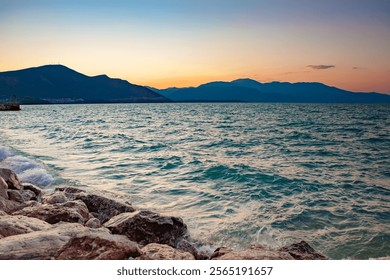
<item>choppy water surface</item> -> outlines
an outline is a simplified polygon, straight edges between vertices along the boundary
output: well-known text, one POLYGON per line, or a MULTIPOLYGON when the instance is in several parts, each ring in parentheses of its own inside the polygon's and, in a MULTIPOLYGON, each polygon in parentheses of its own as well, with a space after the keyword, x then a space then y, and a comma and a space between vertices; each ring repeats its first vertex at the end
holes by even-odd
POLYGON ((64 183, 114 191, 119 194, 127 194, 135 206, 183 217, 194 237, 214 245, 241 247, 256 243, 278 246, 297 240, 305 239, 316 248, 334 258, 366 258, 390 255, 390 105, 254 104, 116 104, 110 105, 80 105, 24 106, 22 112, 1 112, 0 165, 16 168, 22 178, 50 187, 64 183))

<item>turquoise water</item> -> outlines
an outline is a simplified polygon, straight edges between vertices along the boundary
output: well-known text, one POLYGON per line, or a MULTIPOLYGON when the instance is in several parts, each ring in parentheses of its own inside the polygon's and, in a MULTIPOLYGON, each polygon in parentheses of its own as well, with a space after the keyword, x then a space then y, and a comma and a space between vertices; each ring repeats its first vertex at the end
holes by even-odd
POLYGON ((304 238, 317 249, 333 258, 364 258, 390 256, 390 105, 252 104, 136 104, 26 106, 19 112, 0 112, 0 165, 17 169, 23 179, 51 188, 63 183, 110 191, 130 199, 135 206, 184 217, 192 236, 215 247, 219 245, 242 247, 255 243, 276 247, 304 238))

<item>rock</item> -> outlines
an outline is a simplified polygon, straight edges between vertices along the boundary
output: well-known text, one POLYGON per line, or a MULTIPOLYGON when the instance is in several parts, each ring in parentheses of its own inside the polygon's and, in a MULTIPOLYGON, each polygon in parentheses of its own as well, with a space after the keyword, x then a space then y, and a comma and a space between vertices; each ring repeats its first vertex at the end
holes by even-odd
POLYGON ((180 239, 186 236, 187 232, 187 227, 181 218, 164 216, 160 216, 159 214, 149 211, 139 211, 131 213, 123 213, 114 217, 104 224, 104 226, 110 229, 112 233, 126 235, 130 239, 144 245, 151 243, 156 243, 167 244, 175 248, 180 239))
POLYGON ((9 198, 8 195, 7 191, 8 189, 8 185, 2 177, 0 177, 0 197, 7 199, 9 198))
POLYGON ((13 215, 1 216, 0 214, 0 234, 4 237, 16 235, 42 230, 47 230, 51 229, 51 225, 45 222, 38 219, 24 216, 11 216, 13 215))
POLYGON ((103 223, 104 223, 113 217, 126 212, 133 212, 136 210, 129 205, 114 200, 106 197, 93 194, 84 194, 86 195, 81 195, 78 199, 82 200, 87 206, 92 215, 97 218, 103 223))
POLYGON ((86 227, 93 228, 100 228, 101 226, 100 220, 96 218, 92 218, 88 220, 85 224, 86 227))
POLYGON ((293 245, 286 246, 279 249, 280 252, 285 252, 290 254, 294 259, 299 260, 327 260, 328 258, 320 253, 314 250, 307 242, 303 241, 300 241, 302 242, 291 244, 293 245))
POLYGON ((1 210, 0 211, 0 217, 2 216, 6 216, 9 215, 5 212, 1 210))
POLYGON ((86 193, 84 190, 77 188, 73 187, 69 187, 65 186, 66 187, 59 187, 55 188, 55 192, 62 192, 66 196, 68 200, 74 200, 78 199, 78 198, 81 194, 85 194, 86 193))
POLYGON ((7 184, 8 185, 8 189, 16 189, 21 190, 22 188, 22 187, 16 173, 11 170, 2 168, 0 168, 0 175, 7 184))
POLYGON ((180 250, 171 247, 167 245, 163 244, 150 243, 142 248, 141 251, 141 256, 136 259, 139 260, 195 260, 194 256, 187 252, 184 252, 180 250))
POLYGON ((215 260, 293 260, 294 258, 289 254, 285 252, 276 251, 267 249, 261 246, 253 246, 243 250, 237 250, 237 251, 225 247, 221 247, 215 250, 210 259, 215 260))
POLYGON ((122 213, 129 212, 133 212, 136 210, 132 207, 124 203, 99 195, 86 192, 86 191, 75 188, 69 187, 56 188, 56 190, 63 192, 70 200, 80 200, 84 202, 87 206, 91 214, 95 217, 99 219, 102 224, 106 222, 113 217, 122 213))
POLYGON ((2 197, 0 197, 0 209, 8 214, 10 214, 18 210, 19 210, 24 207, 23 205, 17 202, 6 199, 2 197))
POLYGON ((111 235, 107 229, 91 229, 76 223, 61 223, 52 226, 50 230, 37 231, 15 236, 11 236, 0 239, 0 260, 8 260, 37 259, 41 260, 58 259, 110 259, 119 258, 126 259, 130 257, 139 257, 140 251, 136 243, 130 241, 124 236, 111 235))
POLYGON ((9 200, 10 200, 20 203, 24 203, 25 201, 19 190, 8 190, 7 193, 8 191, 9 200))
POLYGON ((42 198, 43 193, 42 189, 32 184, 28 183, 22 183, 23 189, 24 190, 28 190, 33 192, 36 196, 36 197, 35 201, 36 199, 39 203, 41 200, 41 196, 42 198))
POLYGON ((176 244, 176 248, 182 251, 187 252, 194 256, 196 260, 204 260, 209 259, 210 255, 207 252, 198 250, 195 246, 186 239, 182 239, 176 244))
POLYGON ((39 204, 34 206, 26 207, 21 210, 17 211, 12 214, 16 215, 22 215, 30 217, 34 217, 47 222, 53 224, 60 222, 70 222, 84 224, 90 218, 88 210, 83 202, 68 202, 60 204, 53 204, 55 205, 47 204, 39 204))
POLYGON ((42 203, 49 204, 53 204, 64 203, 68 201, 68 199, 64 193, 60 192, 56 192, 52 193, 43 197, 42 199, 42 203))
POLYGON ((126 236, 105 234, 104 236, 92 236, 74 237, 61 249, 58 255, 56 255, 55 259, 64 260, 124 260, 130 257, 135 257, 141 255, 137 243, 130 241, 126 236))
POLYGON ((33 200, 35 201, 37 200, 37 196, 36 195, 33 191, 29 190, 24 190, 20 192, 21 196, 23 197, 24 201, 29 201, 33 200))

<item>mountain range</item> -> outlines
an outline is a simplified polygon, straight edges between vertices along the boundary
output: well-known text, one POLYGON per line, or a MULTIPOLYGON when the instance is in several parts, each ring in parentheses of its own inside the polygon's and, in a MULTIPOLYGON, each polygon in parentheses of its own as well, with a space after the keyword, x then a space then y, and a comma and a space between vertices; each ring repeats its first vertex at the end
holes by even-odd
POLYGON ((0 72, 0 103, 14 99, 17 103, 24 104, 78 103, 121 103, 144 102, 248 102, 286 102, 319 103, 390 103, 390 95, 375 93, 360 93, 348 91, 318 83, 294 83, 280 82, 262 83, 249 79, 240 79, 229 82, 213 82, 204 84, 197 87, 159 89, 132 84, 125 80, 110 78, 106 75, 88 76, 62 65, 46 65, 43 66, 14 71, 0 72))
POLYGON ((329 86, 319 83, 307 83, 303 82, 297 83, 279 82, 261 83, 257 81, 249 79, 240 79, 229 82, 213 82, 204 84, 197 87, 157 89, 149 87, 152 90, 176 102, 277 102, 318 103, 390 103, 390 95, 375 93, 362 93, 352 92, 329 86))
POLYGON ((110 78, 105 75, 101 75, 92 77, 82 74, 62 65, 47 65, 43 66, 14 71, 0 72, 0 100, 10 99, 15 99, 22 104, 74 103, 116 103, 139 102, 170 102, 170 100, 151 90, 142 86, 132 84, 124 80, 110 78))

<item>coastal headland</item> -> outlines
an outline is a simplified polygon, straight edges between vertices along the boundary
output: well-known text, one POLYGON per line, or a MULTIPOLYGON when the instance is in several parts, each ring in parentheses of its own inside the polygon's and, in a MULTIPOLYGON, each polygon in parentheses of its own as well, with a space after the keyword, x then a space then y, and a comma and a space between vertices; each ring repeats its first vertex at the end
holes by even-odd
POLYGON ((272 249, 257 245, 244 249, 239 250, 225 247, 220 247, 213 250, 201 249, 207 247, 191 237, 185 223, 180 217, 166 216, 147 210, 138 209, 126 201, 121 201, 108 196, 88 190, 66 186, 57 187, 54 191, 48 192, 33 184, 21 182, 16 173, 8 169, 0 169, 0 259, 5 260, 37 259, 42 260, 59 259, 66 260, 120 260, 127 259, 150 260, 291 260, 324 260, 329 259, 304 241, 276 249, 272 249))

